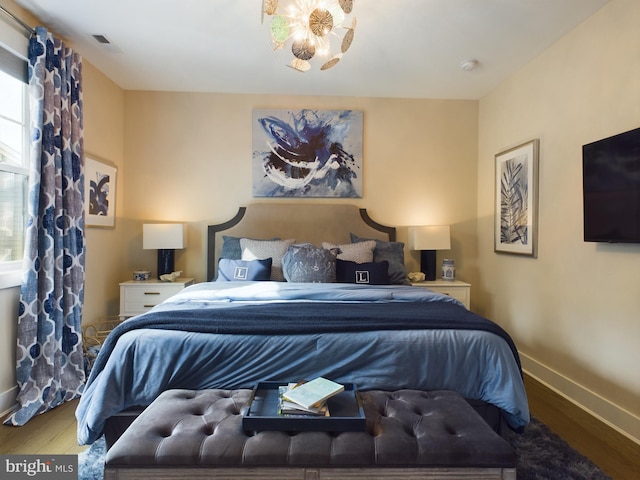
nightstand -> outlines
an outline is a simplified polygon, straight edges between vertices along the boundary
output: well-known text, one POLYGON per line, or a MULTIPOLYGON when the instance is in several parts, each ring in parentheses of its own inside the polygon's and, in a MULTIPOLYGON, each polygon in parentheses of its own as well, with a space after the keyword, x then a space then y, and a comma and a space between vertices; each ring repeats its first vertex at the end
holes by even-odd
POLYGON ((154 279, 143 281, 134 281, 132 280, 120 283, 120 311, 119 316, 122 319, 143 313, 182 290, 186 287, 194 284, 194 278, 179 278, 172 282, 163 282, 158 279, 154 279))
POLYGON ((426 281, 414 283, 411 284, 412 286, 425 287, 435 292, 448 295, 461 301, 467 309, 470 309, 470 291, 471 285, 467 283, 457 280, 435 280, 433 281, 426 281))

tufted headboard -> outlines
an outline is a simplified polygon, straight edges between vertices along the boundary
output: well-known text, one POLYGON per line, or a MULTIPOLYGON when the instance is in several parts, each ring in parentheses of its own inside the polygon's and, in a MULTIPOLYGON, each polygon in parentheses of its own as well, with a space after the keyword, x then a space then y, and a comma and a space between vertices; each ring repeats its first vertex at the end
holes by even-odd
POLYGON ((277 237, 284 239, 295 239, 298 243, 309 242, 319 246, 324 241, 339 244, 350 243, 350 232, 362 237, 388 241, 396 241, 396 229, 376 222, 369 217, 365 209, 353 205, 329 204, 282 203, 259 203, 240 207, 235 217, 224 223, 208 226, 207 271, 207 279, 215 278, 216 266, 222 247, 222 236, 248 237, 259 239, 267 239, 277 237))

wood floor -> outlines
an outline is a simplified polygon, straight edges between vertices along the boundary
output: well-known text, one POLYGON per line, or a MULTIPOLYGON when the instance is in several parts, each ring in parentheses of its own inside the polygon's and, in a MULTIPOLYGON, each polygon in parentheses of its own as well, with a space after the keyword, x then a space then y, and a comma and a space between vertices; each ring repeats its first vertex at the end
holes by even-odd
POLYGON ((56 408, 34 418, 22 427, 0 425, 0 454, 76 454, 86 450, 89 446, 78 446, 76 432, 77 423, 74 415, 78 400, 74 400, 63 404, 56 408))
MULTIPOLYGON (((530 377, 525 376, 525 383, 532 414, 547 425, 577 450, 589 458, 614 480, 635 480, 640 478, 640 446, 577 407, 530 377)), ((20 453, 25 454, 78 454, 89 447, 78 446, 76 439, 76 422, 74 414, 77 404, 77 400, 65 404, 33 419, 23 427, 13 427, 0 425, 0 454, 20 453)))
POLYGON ((592 461, 614 480, 635 480, 640 479, 640 446, 628 438, 530 377, 525 374, 525 384, 532 415, 542 421, 574 448, 592 461))

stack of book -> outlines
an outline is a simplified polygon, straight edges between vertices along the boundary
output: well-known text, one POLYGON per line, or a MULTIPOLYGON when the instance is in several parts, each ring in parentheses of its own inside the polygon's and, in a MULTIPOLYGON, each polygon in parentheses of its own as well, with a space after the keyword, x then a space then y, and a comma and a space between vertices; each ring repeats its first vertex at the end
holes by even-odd
POLYGON ((330 416, 329 410, 327 404, 328 399, 344 390, 344 386, 323 377, 318 377, 310 381, 302 381, 284 386, 280 387, 280 413, 284 415, 330 416))

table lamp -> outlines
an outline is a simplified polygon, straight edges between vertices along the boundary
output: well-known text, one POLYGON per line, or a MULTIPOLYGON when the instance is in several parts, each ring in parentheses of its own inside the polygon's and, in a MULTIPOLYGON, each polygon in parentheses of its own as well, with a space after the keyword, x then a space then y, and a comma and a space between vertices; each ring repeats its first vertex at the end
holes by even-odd
POLYGON ((183 249, 186 245, 186 225, 177 223, 171 224, 143 224, 143 249, 158 249, 157 273, 158 279, 162 275, 174 272, 175 249, 183 249))
POLYGON ((450 239, 450 227, 447 225, 430 225, 428 226, 412 226, 408 228, 408 245, 411 250, 417 250, 421 251, 421 270, 425 275, 425 280, 436 280, 436 250, 448 250, 451 248, 450 239))

